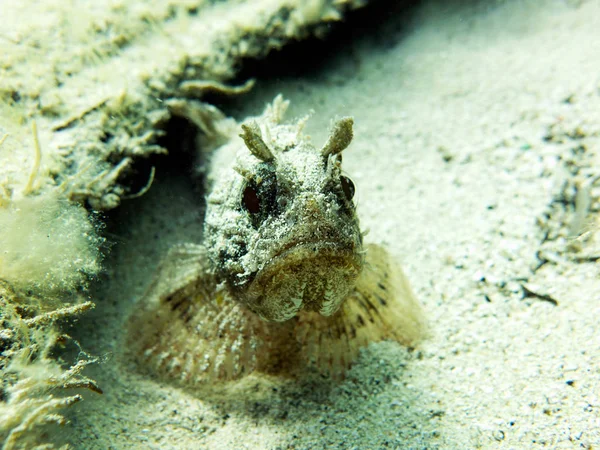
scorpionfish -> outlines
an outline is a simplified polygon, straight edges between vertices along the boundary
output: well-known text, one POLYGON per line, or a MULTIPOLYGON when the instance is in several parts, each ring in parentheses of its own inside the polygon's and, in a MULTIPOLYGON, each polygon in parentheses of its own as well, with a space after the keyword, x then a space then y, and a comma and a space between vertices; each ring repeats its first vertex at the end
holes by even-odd
POLYGON ((206 188, 208 192, 203 244, 187 243, 172 248, 160 266, 151 286, 132 315, 129 326, 129 347, 140 362, 162 376, 190 385, 236 379, 253 372, 296 374, 308 366, 334 377, 342 377, 363 346, 388 338, 412 347, 424 329, 421 310, 402 271, 381 246, 364 244, 354 201, 355 185, 342 171, 342 154, 353 139, 353 118, 346 117, 333 122, 328 140, 318 149, 303 132, 306 117, 288 125, 282 121, 289 102, 278 96, 262 115, 239 125, 203 103, 175 109, 211 134, 219 145, 214 151, 206 188))

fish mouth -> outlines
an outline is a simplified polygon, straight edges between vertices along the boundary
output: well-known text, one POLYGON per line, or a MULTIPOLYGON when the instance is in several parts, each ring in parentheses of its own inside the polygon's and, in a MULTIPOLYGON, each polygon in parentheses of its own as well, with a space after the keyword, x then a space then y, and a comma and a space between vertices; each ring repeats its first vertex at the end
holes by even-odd
POLYGON ((354 248, 349 245, 345 245, 338 242, 318 241, 295 241, 287 244, 281 247, 278 251, 274 253, 269 262, 265 266, 265 268, 272 263, 277 263, 279 259, 285 259, 289 257, 295 259, 299 259, 305 256, 313 256, 321 253, 324 255, 335 253, 353 252, 354 248))
POLYGON ((280 249, 255 275, 246 292, 245 301, 249 308, 266 321, 285 321, 295 316, 301 309, 318 312, 326 317, 335 313, 353 288, 355 281, 362 269, 364 259, 359 246, 337 242, 309 242, 295 242, 280 249))

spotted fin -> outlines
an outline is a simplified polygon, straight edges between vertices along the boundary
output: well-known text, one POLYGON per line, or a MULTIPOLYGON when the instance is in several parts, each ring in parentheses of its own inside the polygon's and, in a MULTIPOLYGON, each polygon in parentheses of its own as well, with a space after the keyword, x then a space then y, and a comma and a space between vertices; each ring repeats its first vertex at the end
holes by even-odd
POLYGON ((302 312, 299 316, 297 324, 296 335, 302 349, 303 358, 308 364, 313 365, 321 372, 328 373, 335 377, 343 377, 345 371, 357 357, 360 349, 370 343, 385 340, 393 340, 410 347, 414 346, 423 334, 424 322, 421 309, 413 294, 407 279, 398 265, 394 263, 384 249, 375 245, 368 245, 365 268, 357 281, 356 289, 345 301, 339 311, 331 317, 325 317, 313 312, 302 312))
POLYGON ((257 366, 259 353, 265 350, 263 322, 235 302, 218 292, 214 277, 209 268, 205 248, 197 245, 188 244, 173 248, 162 263, 150 288, 142 299, 139 307, 133 311, 129 324, 128 347, 143 367, 147 367, 161 376, 189 385, 199 384, 207 381, 230 380, 239 378, 253 371, 257 366))

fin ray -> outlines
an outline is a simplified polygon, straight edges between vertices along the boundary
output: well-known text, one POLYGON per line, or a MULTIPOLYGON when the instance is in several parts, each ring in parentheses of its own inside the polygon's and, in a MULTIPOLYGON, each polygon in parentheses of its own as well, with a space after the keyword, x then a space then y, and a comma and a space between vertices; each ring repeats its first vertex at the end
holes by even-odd
POLYGON ((173 248, 162 263, 148 292, 141 300, 141 306, 133 312, 129 327, 129 346, 135 357, 160 375, 188 384, 198 384, 206 381, 229 380, 236 379, 254 370, 259 362, 258 353, 265 350, 264 326, 260 320, 242 306, 230 299, 224 297, 217 289, 214 276, 208 269, 208 262, 204 247, 190 244, 173 248))
POLYGON ((391 259, 385 250, 379 246, 369 245, 367 249, 367 259, 363 272, 357 281, 356 288, 343 303, 339 311, 331 317, 325 317, 313 312, 300 312, 296 329, 296 336, 302 347, 303 359, 321 371, 340 378, 358 355, 360 349, 370 343, 385 340, 394 340, 406 346, 414 346, 424 332, 424 323, 421 309, 413 294, 407 279, 400 268, 391 259))

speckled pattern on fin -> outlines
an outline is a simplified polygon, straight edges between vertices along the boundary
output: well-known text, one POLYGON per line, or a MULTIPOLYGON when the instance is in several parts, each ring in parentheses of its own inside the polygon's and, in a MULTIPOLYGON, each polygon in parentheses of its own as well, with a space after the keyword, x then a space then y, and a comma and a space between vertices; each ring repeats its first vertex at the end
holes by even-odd
POLYGON ((342 377, 345 371, 357 357, 360 349, 370 343, 385 340, 394 340, 406 346, 414 346, 423 333, 424 325, 421 309, 413 294, 407 279, 398 265, 393 262, 388 254, 382 247, 375 245, 368 245, 365 267, 357 282, 355 291, 347 298, 338 312, 330 317, 325 317, 313 312, 301 312, 298 317, 296 336, 302 348, 303 359, 309 364, 315 366, 319 371, 330 374, 335 377, 342 377))
POLYGON ((264 325, 260 319, 232 300, 224 298, 217 290, 214 278, 207 266, 208 261, 204 247, 192 244, 187 244, 173 248, 162 263, 156 275, 155 281, 143 299, 139 310, 133 312, 129 329, 129 345, 135 358, 161 375, 188 385, 200 384, 207 381, 232 380, 252 372, 257 367, 257 354, 267 351, 263 338, 266 334, 263 329, 264 325))

